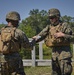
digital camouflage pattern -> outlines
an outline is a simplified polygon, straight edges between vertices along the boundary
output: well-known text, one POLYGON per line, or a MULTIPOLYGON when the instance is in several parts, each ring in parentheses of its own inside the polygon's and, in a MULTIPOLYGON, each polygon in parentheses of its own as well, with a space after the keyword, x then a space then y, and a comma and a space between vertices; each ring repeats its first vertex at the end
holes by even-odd
POLYGON ((50 17, 55 16, 60 17, 61 15, 60 16, 60 11, 57 9, 53 8, 49 10, 48 13, 49 18, 50 17))
POLYGON ((46 36, 45 40, 45 44, 48 46, 58 46, 65 45, 63 46, 68 45, 70 45, 70 41, 69 41, 62 37, 57 39, 57 38, 54 37, 54 34, 57 32, 61 32, 66 33, 64 29, 63 31, 64 25, 66 25, 66 23, 60 23, 56 26, 54 26, 50 25, 49 28, 48 33, 49 31, 48 36, 46 36), (63 42, 64 40, 64 44, 63 42), (59 45, 59 43, 60 43, 60 44, 59 45))
POLYGON ((57 47, 53 47, 52 50, 52 75, 71 75, 72 71, 71 58, 72 57, 71 50, 70 46, 55 46, 57 47))
MULTIPOLYGON (((19 50, 17 51, 15 48, 14 51, 6 54, 0 53, 0 66, 1 64, 0 71, 0 75, 25 75, 23 65, 22 59, 19 54, 19 50)), ((19 29, 16 28, 15 35, 14 39, 15 37, 14 41, 15 39, 16 43, 17 41, 19 45, 19 49, 22 47, 26 48, 30 48, 31 50, 31 46, 29 42, 29 41, 24 32, 19 29)))
MULTIPOLYGON (((46 42, 47 37, 52 37, 51 36, 50 30, 51 30, 50 26, 54 26, 55 27, 59 25, 61 25, 61 27, 59 31, 60 31, 66 34, 67 36, 61 40, 63 41, 61 42, 59 42, 58 39, 54 39, 56 38, 52 39, 52 38, 50 39, 51 38, 48 38, 47 42, 49 39, 52 40, 51 39, 53 40, 53 42, 57 42, 53 45, 55 46, 51 46, 52 50, 52 75, 71 75, 72 71, 71 59, 72 55, 70 45, 71 40, 70 42, 71 37, 70 39, 68 35, 72 35, 72 31, 68 24, 66 23, 62 23, 64 22, 59 21, 59 24, 55 25, 56 26, 49 24, 51 25, 47 25, 46 28, 45 28, 37 35, 40 36, 41 36, 41 38, 37 40, 39 41, 43 40, 44 38, 46 42)), ((52 32, 54 32, 54 30, 51 31, 52 32)))
POLYGON ((9 12, 6 16, 6 20, 15 20, 19 21, 20 20, 20 16, 19 13, 15 12, 16 11, 13 11, 9 12))

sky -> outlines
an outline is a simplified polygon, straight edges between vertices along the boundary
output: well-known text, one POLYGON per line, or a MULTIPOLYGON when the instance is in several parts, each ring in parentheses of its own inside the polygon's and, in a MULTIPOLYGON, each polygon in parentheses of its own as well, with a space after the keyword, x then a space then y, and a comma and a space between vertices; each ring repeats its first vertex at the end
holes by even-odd
POLYGON ((68 16, 74 17, 74 0, 0 0, 0 24, 5 23, 7 23, 5 19, 6 18, 6 14, 11 11, 16 11, 20 14, 21 18, 21 21, 29 16, 29 14, 30 10, 34 9, 45 10, 47 11, 52 8, 56 8, 60 10, 61 16, 67 15, 68 16))

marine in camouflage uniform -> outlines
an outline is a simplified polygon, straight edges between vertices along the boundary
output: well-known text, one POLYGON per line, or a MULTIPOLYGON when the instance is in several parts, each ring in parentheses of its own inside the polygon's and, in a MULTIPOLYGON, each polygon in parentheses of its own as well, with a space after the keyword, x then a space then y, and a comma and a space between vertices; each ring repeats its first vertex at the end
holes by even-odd
POLYGON ((72 71, 72 67, 71 62, 72 55, 71 51, 70 44, 71 41, 70 41, 72 37, 71 34, 72 36, 72 31, 68 24, 65 22, 65 23, 60 20, 60 15, 61 17, 60 12, 58 9, 54 8, 53 8, 49 10, 49 18, 51 23, 49 24, 51 25, 47 25, 46 28, 45 28, 37 35, 32 38, 36 40, 36 42, 38 42, 44 39, 47 46, 52 48, 52 75, 71 75, 72 71), (38 36, 41 36, 41 38, 37 39, 38 36), (62 34, 65 34, 63 38, 62 34), (61 36, 60 34, 61 32, 61 36))
MULTIPOLYGON (((6 54, 2 53, 0 53, 0 75, 26 75, 24 71, 24 69, 22 59, 19 53, 19 50, 17 52, 14 48, 14 51, 6 54)), ((5 26, 9 28, 16 27, 15 34, 15 41, 17 41, 19 45, 19 49, 22 47, 25 48, 29 47, 27 48, 31 48, 31 44, 30 44, 28 39, 24 32, 17 28, 18 26, 18 22, 19 24, 20 17, 19 13, 15 11, 13 11, 9 12, 6 16, 6 21, 9 23, 7 24, 9 25, 5 26)))

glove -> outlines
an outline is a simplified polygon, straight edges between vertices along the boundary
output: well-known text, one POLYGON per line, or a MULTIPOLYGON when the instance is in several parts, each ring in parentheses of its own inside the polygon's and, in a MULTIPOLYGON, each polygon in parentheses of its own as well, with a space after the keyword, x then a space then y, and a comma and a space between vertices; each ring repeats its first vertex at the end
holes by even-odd
POLYGON ((32 47, 35 46, 36 42, 34 38, 30 43, 32 47))

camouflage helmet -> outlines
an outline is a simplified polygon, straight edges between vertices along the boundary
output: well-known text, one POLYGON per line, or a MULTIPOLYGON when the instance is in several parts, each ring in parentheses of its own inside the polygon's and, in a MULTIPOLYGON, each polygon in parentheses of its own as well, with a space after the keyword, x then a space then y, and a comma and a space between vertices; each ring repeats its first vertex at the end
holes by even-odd
POLYGON ((12 12, 7 13, 6 18, 6 20, 14 20, 19 21, 20 20, 20 16, 18 12, 14 11, 10 11, 12 12))
POLYGON ((60 17, 61 15, 60 16, 60 11, 58 9, 54 8, 53 8, 49 10, 48 14, 49 16, 53 16, 60 17))

